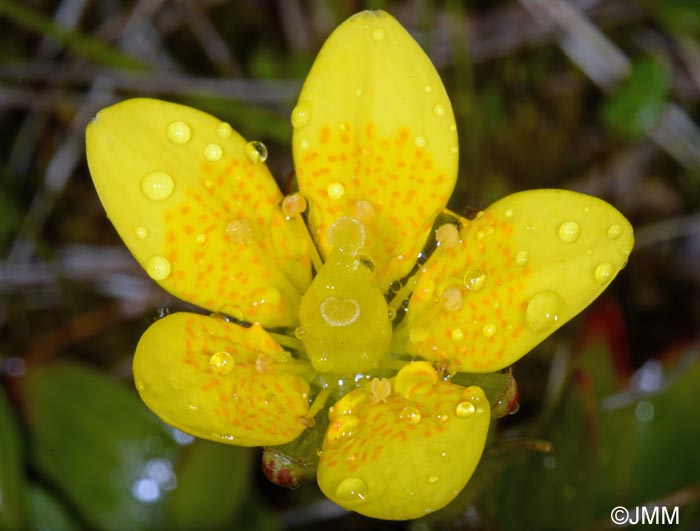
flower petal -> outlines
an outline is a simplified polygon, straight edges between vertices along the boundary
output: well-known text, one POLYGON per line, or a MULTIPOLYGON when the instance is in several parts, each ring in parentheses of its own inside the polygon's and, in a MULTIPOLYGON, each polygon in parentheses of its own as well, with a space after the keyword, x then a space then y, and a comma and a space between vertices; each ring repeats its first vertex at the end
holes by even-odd
POLYGON ((393 17, 382 11, 366 11, 349 18, 328 38, 311 70, 292 115, 294 159, 300 190, 310 200, 310 225, 325 257, 330 253, 327 230, 340 215, 354 216, 365 224, 368 232, 366 253, 374 260, 380 285, 384 288, 410 270, 427 237, 433 220, 452 192, 457 174, 457 135, 451 105, 438 74, 421 48, 393 17))
POLYGON ((133 364, 134 377, 141 397, 147 405, 167 423, 198 437, 243 446, 277 445, 293 440, 303 432, 305 425, 302 420, 308 409, 308 383, 299 373, 301 366, 258 325, 244 328, 222 319, 188 313, 175 313, 157 321, 145 332, 138 345, 133 364))
POLYGON ((582 310, 599 295, 625 265, 633 246, 633 230, 628 221, 613 207, 598 198, 562 190, 536 190, 511 195, 497 202, 471 221, 461 219, 461 227, 450 244, 440 246, 423 267, 408 308, 408 313, 395 338, 404 350, 431 360, 450 360, 452 371, 481 372, 495 371, 513 363, 582 310))
POLYGON ((371 517, 398 520, 416 518, 443 507, 461 491, 471 476, 482 454, 490 419, 489 404, 482 390, 477 387, 465 388, 440 380, 429 362, 415 362, 404 367, 395 378, 389 394, 375 392, 389 385, 387 381, 375 379, 378 385, 369 385, 351 392, 336 403, 330 411, 330 425, 324 440, 318 471, 318 483, 325 495, 343 507, 371 517))
POLYGON ((207 114, 181 105, 151 99, 132 99, 102 110, 87 128, 86 137, 88 161, 95 185, 108 215, 125 243, 150 276, 171 293, 194 304, 268 326, 290 325, 295 323, 300 294, 310 282, 310 261, 301 219, 286 221, 280 209, 281 193, 264 164, 255 157, 255 146, 248 143, 228 125, 207 114))

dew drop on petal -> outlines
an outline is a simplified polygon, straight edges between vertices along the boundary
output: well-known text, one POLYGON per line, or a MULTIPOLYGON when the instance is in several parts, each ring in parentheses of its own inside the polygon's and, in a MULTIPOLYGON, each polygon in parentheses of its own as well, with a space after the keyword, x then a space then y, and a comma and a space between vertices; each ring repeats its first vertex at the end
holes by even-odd
POLYGON ((268 157, 268 152, 267 148, 263 142, 257 141, 250 141, 246 143, 244 149, 244 153, 246 157, 250 162, 255 163, 261 163, 266 161, 268 157))
POLYGON ((515 258, 515 262, 518 266, 522 266, 526 265, 529 261, 530 257, 530 253, 527 251, 521 250, 516 253, 515 258))
POLYGON ((426 85, 424 89, 426 93, 431 93, 433 89, 434 88, 430 85, 426 85))
POLYGON ((456 407, 455 411, 456 415, 460 418, 467 418, 471 416, 475 413, 476 409, 473 403, 468 401, 460 402, 456 407))
POLYGON ((191 130, 189 126, 185 123, 180 121, 176 121, 169 124, 166 130, 166 136, 172 143, 180 145, 186 144, 189 140, 191 136, 191 130))
POLYGON ((134 234, 137 239, 142 240, 146 239, 147 238, 149 233, 147 228, 143 226, 139 226, 134 230, 134 234))
POLYGON ((376 219, 376 213, 374 208, 371 202, 367 200, 359 200, 354 203, 353 208, 353 217, 354 217, 363 223, 367 225, 371 225, 376 219))
POLYGON ((514 213, 512 209, 507 209, 504 213, 505 217, 509 219, 513 217, 514 213))
POLYGON ((195 242, 200 245, 204 244, 207 240, 207 238, 206 234, 202 233, 195 235, 195 242))
POLYGON ((299 142, 299 147, 304 150, 309 148, 310 144, 308 140, 309 139, 301 139, 299 142))
POLYGON ((466 288, 470 291, 476 291, 480 290, 484 286, 486 279, 486 274, 479 269, 474 269, 467 272, 464 277, 464 284, 466 288))
POLYGON ((155 201, 164 200, 172 195, 174 187, 174 183, 173 179, 169 174, 162 171, 153 171, 144 176, 141 182, 141 192, 149 199, 155 201))
POLYGON ((223 152, 221 147, 217 144, 207 144, 204 149, 204 157, 208 160, 213 162, 221 159, 223 152))
POLYGON ((439 481, 439 477, 434 475, 431 476, 427 478, 428 483, 433 484, 437 483, 439 481))
POLYGON ((423 148, 427 146, 427 141, 426 137, 422 136, 416 136, 414 140, 414 145, 415 143, 416 147, 423 148))
POLYGON ((372 33, 372 38, 377 41, 385 40, 386 36, 386 31, 382 28, 375 28, 372 33))
POLYGON ((606 284, 612 279, 614 272, 614 267, 612 263, 608 262, 603 262, 596 267, 594 274, 594 276, 597 282, 602 285, 606 284))
POLYGON ((243 244, 252 240, 252 228, 248 218, 241 218, 230 222, 226 226, 226 233, 234 243, 243 244))
POLYGON ((232 128, 229 124, 225 122, 221 122, 216 128, 216 132, 217 136, 221 139, 226 139, 230 137, 232 133, 232 128))
POLYGON ((336 496, 341 499, 346 500, 364 500, 369 492, 366 484, 362 479, 355 477, 348 477, 339 483, 336 489, 336 496))
POLYGON ((433 107, 433 111, 436 116, 444 116, 446 113, 446 108, 443 104, 437 104, 433 107))
POLYGON ((357 97, 361 97, 363 95, 364 91, 360 88, 356 88, 354 92, 354 93, 357 97))
POLYGON ((487 338, 493 337, 497 331, 497 328, 495 324, 491 323, 486 323, 482 329, 482 334, 487 338))
POLYGON ((456 286, 449 286, 442 291, 441 297, 443 308, 448 311, 457 311, 462 308, 463 304, 462 292, 460 288, 456 286))
POLYGON ((213 354, 210 358, 209 365, 211 372, 222 376, 230 373, 233 369, 235 365, 233 357, 228 352, 220 351, 213 354))
POLYGON ((559 238, 566 243, 572 243, 576 241, 579 237, 580 233, 580 227, 578 223, 572 221, 568 221, 561 224, 558 231, 559 238))
POLYGON ((618 224, 612 224, 608 229, 607 233, 609 238, 614 240, 619 238, 622 234, 623 230, 621 226, 618 224))
POLYGON ((311 105, 308 103, 299 103, 293 110, 291 116, 291 120, 292 126, 296 129, 302 128, 308 124, 310 120, 311 116, 311 105))
POLYGON ((452 146, 450 149, 450 152, 457 154, 459 150, 460 149, 456 146, 452 146))
POLYGON ((565 307, 565 303, 563 299, 558 293, 551 291, 544 291, 537 294, 530 300, 526 309, 526 321, 528 326, 531 331, 536 333, 543 332, 560 325, 559 317, 565 307))
POLYGON ((161 256, 153 256, 146 262, 146 270, 148 275, 155 280, 164 280, 170 275, 171 269, 170 262, 165 258, 161 256))
POLYGON ((419 410, 415 407, 411 406, 406 406, 401 410, 399 415, 401 420, 407 424, 411 425, 415 425, 419 423, 421 419, 421 415, 419 410))
POLYGON ((344 186, 339 182, 331 182, 327 187, 327 193, 329 198, 334 199, 338 199, 342 198, 345 192, 344 186))
POLYGON ((451 333, 451 337, 453 341, 460 341, 464 339, 465 335, 463 330, 459 328, 454 328, 451 333))

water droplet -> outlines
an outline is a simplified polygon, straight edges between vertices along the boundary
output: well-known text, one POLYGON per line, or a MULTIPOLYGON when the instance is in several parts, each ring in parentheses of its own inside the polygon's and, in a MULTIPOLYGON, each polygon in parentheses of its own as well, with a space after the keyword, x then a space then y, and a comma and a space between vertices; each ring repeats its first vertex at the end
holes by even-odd
POLYGON ((579 237, 580 233, 580 227, 578 223, 572 221, 568 221, 561 224, 558 231, 559 238, 566 243, 572 243, 576 241, 579 237))
POLYGON ((448 311, 457 311, 462 308, 463 304, 462 292, 460 288, 453 285, 454 286, 449 286, 442 291, 441 297, 443 308, 448 311))
POLYGON ((188 406, 189 410, 193 411, 197 411, 199 406, 197 404, 191 403, 188 406))
POLYGON ((464 277, 464 284, 466 288, 470 291, 476 291, 480 290, 484 286, 486 279, 486 274, 479 269, 474 269, 467 272, 464 277))
POLYGON ((232 128, 229 124, 225 122, 221 122, 216 128, 216 132, 217 136, 221 139, 226 139, 230 137, 232 133, 232 128))
POLYGON ((414 145, 415 143, 416 147, 422 148, 426 147, 427 143, 427 139, 423 136, 416 136, 414 140, 414 145))
POLYGON ((426 85, 424 89, 426 93, 431 93, 433 89, 434 88, 430 85, 426 85))
POLYGON ((246 157, 250 162, 255 163, 261 163, 266 161, 268 157, 268 152, 267 148, 263 142, 257 141, 250 141, 246 143, 244 149, 244 153, 246 157))
POLYGON ((433 109, 434 114, 437 116, 444 116, 446 113, 446 108, 444 105, 440 104, 436 104, 433 109))
POLYGON ((603 285, 609 282, 612 278, 614 274, 615 269, 612 263, 608 262, 603 262, 596 267, 594 274, 596 280, 599 284, 603 285))
POLYGON ((353 435, 353 431, 360 423, 360 419, 355 415, 350 414, 341 416, 331 422, 327 430, 327 438, 330 440, 337 440, 345 437, 349 437, 353 435))
POLYGON ((529 261, 530 257, 530 253, 527 251, 521 250, 516 253, 515 258, 515 263, 520 266, 522 266, 526 265, 529 261))
POLYGON ((354 92, 355 95, 359 97, 361 97, 363 94, 364 93, 362 89, 360 88, 356 88, 354 92))
POLYGON ((207 144, 204 149, 204 156, 207 160, 212 161, 217 161, 221 159, 223 152, 221 147, 217 144, 207 144))
POLYGON ((211 372, 222 376, 230 373, 233 369, 235 365, 235 361, 230 353, 224 351, 220 351, 213 354, 210 358, 209 365, 211 372))
POLYGON ((166 130, 166 136, 172 143, 180 145, 186 144, 189 140, 191 136, 191 130, 189 126, 183 122, 179 121, 174 122, 170 123, 166 130))
POLYGON ((164 200, 172 194, 174 187, 174 182, 172 177, 168 174, 162 171, 153 171, 144 176, 141 182, 141 189, 143 193, 148 199, 156 201, 164 200))
POLYGON ((338 199, 342 198, 345 192, 344 186, 339 182, 331 182, 327 187, 327 193, 330 199, 338 199))
POLYGON ((357 321, 360 315, 360 305, 355 299, 349 298, 340 298, 332 296, 322 301, 320 305, 320 311, 323 318, 330 327, 341 327, 350 325, 357 321))
POLYGON ((386 36, 386 31, 382 28, 375 28, 372 33, 372 38, 377 41, 379 41, 384 40, 386 36))
POLYGON ((252 240, 252 228, 248 218, 241 218, 230 222, 226 226, 226 232, 234 243, 243 244, 252 240))
POLYGON ((455 411, 456 415, 460 418, 467 418, 471 416, 475 413, 476 409, 473 403, 465 401, 458 404, 455 411))
POLYGON ((396 316, 396 312, 391 308, 388 308, 387 316, 388 314, 388 320, 393 321, 393 320, 396 316))
POLYGON ((308 140, 309 139, 301 139, 299 142, 299 147, 304 150, 309 148, 310 144, 308 140))
POLYGON ((207 240, 207 236, 205 234, 201 233, 199 234, 197 234, 195 238, 195 242, 200 245, 204 244, 207 240))
POLYGON ((310 104, 306 103, 299 103, 293 110, 291 116, 291 120, 292 126, 296 129, 302 128, 308 124, 310 120, 311 114, 311 108, 310 104))
POLYGON ((465 335, 462 329, 458 328, 456 328, 452 330, 451 335, 452 340, 456 341, 460 341, 464 339, 465 335))
POLYGON ((526 321, 528 326, 531 331, 536 333, 543 332, 560 325, 560 315, 563 311, 565 307, 565 303, 563 299, 559 294, 552 291, 544 291, 535 295, 528 304, 526 311, 526 321))
POLYGON ((429 477, 428 477, 427 481, 429 482, 427 483, 433 484, 437 483, 439 481, 439 477, 434 475, 429 477))
POLYGON ((362 479, 355 477, 348 477, 339 483, 336 489, 336 496, 341 499, 346 500, 364 500, 369 492, 366 484, 362 479))
POLYGON ((400 419, 407 424, 411 425, 415 425, 419 423, 421 419, 421 415, 419 410, 415 407, 411 406, 405 406, 400 412, 400 419))
POLYGON ((146 262, 146 271, 151 278, 155 280, 164 280, 170 275, 171 269, 170 262, 165 258, 161 256, 153 256, 146 262))
POLYGON ((366 200, 359 200, 354 203, 353 208, 353 216, 360 221, 365 224, 371 224, 375 221, 376 217, 376 213, 372 203, 366 200))
POLYGON ((487 338, 493 337, 496 333, 497 329, 496 325, 492 323, 486 323, 482 329, 482 334, 487 338))
POLYGON ((305 336, 305 332, 303 328, 301 327, 297 327, 294 332, 295 336, 297 339, 301 339, 305 336))
POLYGON ((431 337, 429 332, 425 328, 417 327, 415 328, 411 328, 409 332, 409 340, 413 343, 417 343, 422 342, 427 340, 431 337))
POLYGON ((202 184, 207 190, 211 190, 214 188, 214 184, 213 180, 209 178, 206 178, 202 180, 202 184))
POLYGON ((512 218, 514 213, 512 209, 507 209, 504 213, 505 217, 509 219, 512 218))
POLYGON ((137 380, 136 382, 136 386, 139 391, 143 391, 145 389, 145 385, 142 380, 137 380))
POLYGON ((623 230, 621 226, 618 224, 612 224, 608 229, 607 233, 609 238, 614 240, 619 238, 622 234, 623 230))
POLYGON ((456 146, 452 146, 450 149, 451 152, 455 154, 457 154, 459 150, 460 149, 456 146))
POLYGON ((139 226, 134 230, 134 234, 137 239, 142 240, 146 239, 148 236, 149 232, 147 228, 143 226, 139 226))

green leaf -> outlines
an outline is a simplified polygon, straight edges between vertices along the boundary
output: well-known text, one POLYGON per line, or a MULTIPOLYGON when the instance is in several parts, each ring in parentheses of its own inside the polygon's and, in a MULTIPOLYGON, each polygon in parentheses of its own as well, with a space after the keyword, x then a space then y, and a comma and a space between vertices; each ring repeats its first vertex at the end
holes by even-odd
POLYGON ((604 105, 602 111, 603 120, 613 132, 624 138, 637 139, 644 135, 655 123, 665 108, 670 88, 670 82, 668 72, 662 64, 650 58, 645 58, 634 63, 632 73, 622 88, 607 100, 604 105))
POLYGON ((12 408, 1 386, 0 389, 0 529, 17 529, 22 527, 23 517, 24 492, 23 465, 19 432, 17 427, 12 408))
POLYGON ((43 488, 36 485, 30 485, 27 491, 27 514, 28 528, 35 530, 48 531, 70 531, 77 530, 78 527, 68 514, 63 506, 43 488))
POLYGON ((176 444, 167 429, 140 401, 135 394, 116 381, 100 373, 74 365, 58 364, 32 368, 20 382, 21 395, 32 442, 31 451, 35 469, 58 487, 79 511, 91 528, 110 530, 156 528, 162 517, 162 496, 175 486, 175 477, 172 473, 172 458, 176 444))
POLYGON ((658 17, 673 30, 687 31, 696 35, 700 34, 700 9, 697 0, 645 0, 644 4, 649 11, 654 15, 658 17))
POLYGON ((241 506, 250 488, 251 478, 251 467, 254 453, 252 449, 233 446, 197 439, 192 445, 184 447, 175 469, 179 484, 169 495, 166 502, 166 528, 175 530, 206 529, 219 529, 230 527, 230 523, 241 506))

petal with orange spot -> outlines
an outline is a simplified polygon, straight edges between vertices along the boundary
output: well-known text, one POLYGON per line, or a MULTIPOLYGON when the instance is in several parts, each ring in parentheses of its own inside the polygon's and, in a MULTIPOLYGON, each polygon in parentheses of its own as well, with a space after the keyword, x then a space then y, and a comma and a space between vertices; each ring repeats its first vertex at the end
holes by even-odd
POLYGON ((329 426, 323 443, 318 472, 318 483, 325 495, 343 507, 374 518, 401 520, 416 518, 444 507, 462 490, 472 474, 482 454, 490 420, 490 408, 483 391, 477 387, 465 388, 442 381, 429 362, 417 362, 404 366, 393 381, 390 395, 374 396, 371 384, 351 392, 339 400, 331 409, 329 426))
POLYGON ((396 348, 430 360, 449 360, 451 371, 491 372, 512 364, 591 303, 609 284, 626 263, 634 243, 632 226, 616 209, 598 198, 564 190, 534 190, 511 195, 493 204, 473 220, 458 219, 458 239, 438 248, 422 268, 406 317, 395 334, 396 348))
POLYGON ((382 11, 365 11, 352 17, 336 29, 323 46, 309 74, 292 115, 294 160, 301 192, 308 198, 312 230, 324 256, 330 253, 327 230, 339 216, 352 216, 364 223, 368 233, 366 253, 374 260, 380 285, 384 290, 391 281, 402 277, 412 268, 429 232, 433 219, 445 205, 453 189, 457 173, 457 135, 451 105, 439 76, 427 56, 409 34, 393 17, 382 11))
POLYGON ((257 324, 246 329, 222 319, 188 313, 174 313, 156 322, 145 332, 138 345, 133 364, 133 370, 137 388, 144 402, 168 424, 198 437, 241 446, 277 445, 291 441, 300 435, 308 424, 302 421, 308 410, 309 385, 303 375, 303 367, 285 351, 257 324))
POLYGON ((88 163, 97 191, 110 219, 129 249, 152 278, 174 295, 205 308, 268 326, 291 325, 295 323, 300 296, 310 281, 310 261, 304 229, 298 216, 288 221, 280 210, 281 193, 265 165, 252 155, 251 146, 227 124, 203 112, 180 105, 151 99, 131 99, 99 111, 87 129, 86 138, 88 163))

